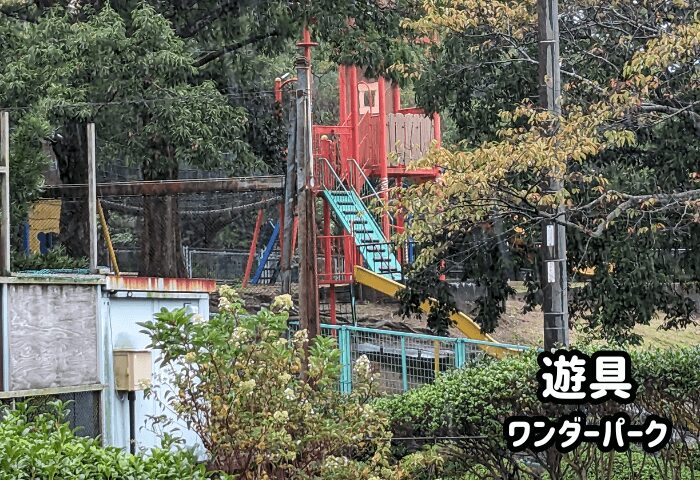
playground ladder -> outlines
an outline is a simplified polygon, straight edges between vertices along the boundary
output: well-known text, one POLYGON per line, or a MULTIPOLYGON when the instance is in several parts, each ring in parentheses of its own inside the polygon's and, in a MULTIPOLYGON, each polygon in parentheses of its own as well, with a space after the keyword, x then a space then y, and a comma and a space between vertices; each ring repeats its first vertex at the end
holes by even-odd
POLYGON ((346 189, 338 190, 324 189, 323 194, 345 230, 351 234, 369 270, 390 279, 397 281, 401 280, 401 266, 394 253, 393 246, 384 236, 381 229, 364 203, 355 191, 346 189))

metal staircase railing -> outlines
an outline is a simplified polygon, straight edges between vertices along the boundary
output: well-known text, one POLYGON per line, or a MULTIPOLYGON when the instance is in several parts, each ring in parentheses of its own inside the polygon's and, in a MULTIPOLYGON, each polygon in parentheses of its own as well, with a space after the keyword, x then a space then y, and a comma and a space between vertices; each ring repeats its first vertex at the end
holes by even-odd
MULTIPOLYGON (((358 192, 360 199, 364 202, 369 198, 373 198, 380 206, 385 203, 370 181, 357 161, 353 158, 349 158, 350 165, 351 169, 355 169, 359 173, 363 180, 363 184, 361 188, 358 192)), ((394 218, 389 212, 386 212, 391 229, 396 229, 394 218)), ((381 216, 373 214, 377 222, 381 225, 381 216)), ((351 172, 350 178, 354 178, 354 176, 351 172)))

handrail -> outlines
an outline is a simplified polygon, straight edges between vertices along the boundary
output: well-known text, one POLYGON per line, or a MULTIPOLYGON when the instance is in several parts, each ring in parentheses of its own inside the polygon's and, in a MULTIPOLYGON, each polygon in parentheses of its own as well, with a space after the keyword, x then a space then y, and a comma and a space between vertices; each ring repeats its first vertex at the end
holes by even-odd
MULTIPOLYGON (((486 341, 463 337, 447 337, 409 332, 404 332, 392 330, 378 329, 366 327, 348 325, 328 324, 321 324, 321 329, 336 330, 346 330, 364 333, 373 333, 408 338, 449 343, 461 343, 488 346, 494 348, 510 349, 524 351, 535 350, 539 352, 543 349, 536 347, 528 346, 486 341)), ((289 324, 298 324, 298 322, 294 321, 289 324)))
POLYGON ((376 198, 381 202, 382 200, 378 193, 377 192, 372 185, 368 178, 365 174, 363 170, 360 166, 356 159, 351 158, 347 159, 354 164, 354 165, 360 173, 365 182, 365 185, 368 185, 371 190, 371 191, 376 198))
MULTIPOLYGON (((359 172, 364 180, 364 185, 367 185, 371 191, 372 195, 378 200, 380 204, 385 204, 381 197, 373 186, 361 167, 360 166, 356 159, 350 158, 348 160, 352 162, 359 172)), ((394 217, 387 211, 387 215, 390 221, 390 226, 396 228, 394 217)), ((360 195, 361 199, 365 198, 360 195)))
POLYGON ((324 161, 326 165, 326 167, 330 170, 338 184, 344 191, 346 193, 349 195, 350 193, 347 189, 344 184, 327 158, 321 157, 317 158, 324 161))

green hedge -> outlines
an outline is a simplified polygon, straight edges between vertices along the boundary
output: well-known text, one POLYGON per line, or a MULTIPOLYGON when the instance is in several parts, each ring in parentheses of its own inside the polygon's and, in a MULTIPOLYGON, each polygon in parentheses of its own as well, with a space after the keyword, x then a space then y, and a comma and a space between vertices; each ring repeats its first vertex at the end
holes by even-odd
POLYGON ((174 452, 156 449, 144 456, 129 454, 118 448, 101 446, 97 440, 76 436, 66 422, 64 405, 60 402, 49 403, 51 411, 43 412, 25 403, 17 404, 14 410, 3 406, 0 415, 0 479, 16 480, 31 479, 81 479, 180 480, 204 479, 208 476, 203 466, 197 464, 194 457, 187 451, 174 452))
MULTIPOLYGON (((632 363, 632 375, 640 385, 635 402, 625 408, 635 424, 641 423, 640 412, 654 413, 673 421, 675 433, 686 441, 673 443, 655 455, 648 455, 641 451, 608 454, 598 451, 596 445, 584 444, 573 452, 563 455, 553 449, 537 454, 530 452, 525 456, 508 452, 503 437, 502 425, 505 419, 513 415, 541 415, 556 418, 577 408, 541 403, 537 397, 537 364, 535 352, 514 356, 498 361, 488 359, 467 368, 441 376, 435 383, 407 393, 378 400, 376 404, 390 416, 395 437, 461 437, 450 442, 449 455, 452 470, 476 478, 530 479, 535 478, 600 480, 605 479, 671 479, 700 478, 700 473, 692 477, 691 472, 700 471, 700 373, 700 348, 686 348, 660 351, 630 352, 632 363)), ((588 423, 599 422, 601 417, 621 410, 623 406, 611 401, 602 404, 585 406, 588 423)), ((398 456, 419 445, 402 443, 398 456)))

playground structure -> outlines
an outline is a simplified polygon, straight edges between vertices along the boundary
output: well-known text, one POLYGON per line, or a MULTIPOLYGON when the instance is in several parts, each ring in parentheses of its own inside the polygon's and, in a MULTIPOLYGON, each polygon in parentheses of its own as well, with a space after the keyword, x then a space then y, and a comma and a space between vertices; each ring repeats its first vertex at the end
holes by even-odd
MULTIPOLYGON (((402 288, 402 265, 412 262, 412 245, 395 245, 391 240, 393 234, 404 232, 405 220, 401 215, 391 216, 385 207, 390 198, 392 187, 411 182, 434 181, 440 174, 439 168, 408 169, 409 163, 424 156, 432 146, 441 144, 441 124, 439 114, 426 115, 419 107, 402 108, 400 86, 382 77, 369 79, 361 67, 340 65, 338 69, 338 90, 339 120, 337 125, 312 125, 313 179, 312 183, 317 205, 322 204, 322 214, 316 234, 317 250, 317 284, 328 290, 328 312, 330 325, 337 325, 336 287, 360 284, 392 297, 402 288)), ((242 286, 259 283, 263 271, 275 270, 270 265, 274 247, 283 230, 283 211, 260 259, 257 268, 251 279, 252 268, 262 217, 260 210, 242 286)), ((465 313, 457 312, 451 317, 461 332, 471 339, 486 342, 495 342, 465 313)), ((280 106, 284 86, 297 79, 276 79, 275 97, 280 106)), ((314 45, 306 31, 304 41, 298 45, 304 47, 307 60, 311 58, 309 47, 314 45)), ((499 357, 507 353, 506 348, 490 349, 485 344, 479 346, 489 353, 499 357)), ((431 309, 432 302, 426 302, 420 307, 426 312, 431 309)), ((296 216, 293 232, 297 230, 296 216)))
MULTIPOLYGON (((316 235, 317 284, 324 290, 326 321, 332 325, 337 324, 339 311, 355 313, 352 292, 350 302, 344 303, 342 290, 355 291, 353 285, 363 285, 393 298, 402 287, 403 265, 411 263, 415 246, 410 242, 404 245, 392 244, 392 235, 405 231, 405 219, 399 214, 392 216, 383 207, 389 201, 393 188, 411 182, 434 181, 441 174, 438 168, 408 169, 409 163, 424 156, 432 146, 441 143, 441 123, 439 114, 427 116, 421 109, 401 106, 401 92, 397 84, 383 78, 369 78, 361 67, 342 65, 338 68, 338 120, 336 125, 313 125, 310 144, 313 157, 313 193, 319 210, 316 235)), ((207 207, 216 212, 229 212, 243 207, 227 205, 235 196, 251 192, 267 195, 271 199, 283 189, 283 178, 279 176, 266 177, 216 178, 189 180, 109 182, 96 184, 97 206, 105 202, 105 211, 136 215, 144 210, 139 200, 148 196, 199 195, 190 201, 180 203, 185 213, 203 211, 207 208, 195 203, 205 192, 214 192, 223 200, 220 205, 207 207)), ((261 197, 253 203, 260 203, 248 252, 185 246, 184 251, 187 276, 200 276, 230 281, 235 278, 213 277, 201 269, 202 261, 193 266, 193 256, 212 258, 217 255, 231 265, 241 265, 243 286, 275 283, 280 271, 284 230, 284 207, 280 204, 279 219, 269 220, 277 215, 278 209, 261 197), (259 252, 260 241, 265 247, 259 252)), ((60 211, 67 202, 84 202, 87 194, 86 185, 59 185, 46 188, 47 199, 33 208, 25 233, 25 253, 46 252, 58 235, 60 211), (50 225, 42 225, 41 212, 50 212, 50 225)), ((111 270, 118 273, 118 264, 127 265, 126 272, 136 271, 124 250, 116 251, 108 240, 112 226, 107 225, 102 208, 98 208, 102 237, 109 253, 103 250, 99 260, 109 262, 111 270)), ((463 334, 472 339, 494 342, 490 336, 482 334, 478 325, 464 313, 456 313, 451 317, 463 334)), ((281 109, 285 86, 297 79, 275 81, 274 98, 281 109)), ((293 253, 295 249, 298 216, 294 218, 291 234, 293 253)), ((421 308, 428 312, 432 302, 426 302, 421 308)), ((304 38, 303 47, 311 45, 310 38, 304 38)), ((506 350, 494 350, 498 356, 506 350)))

